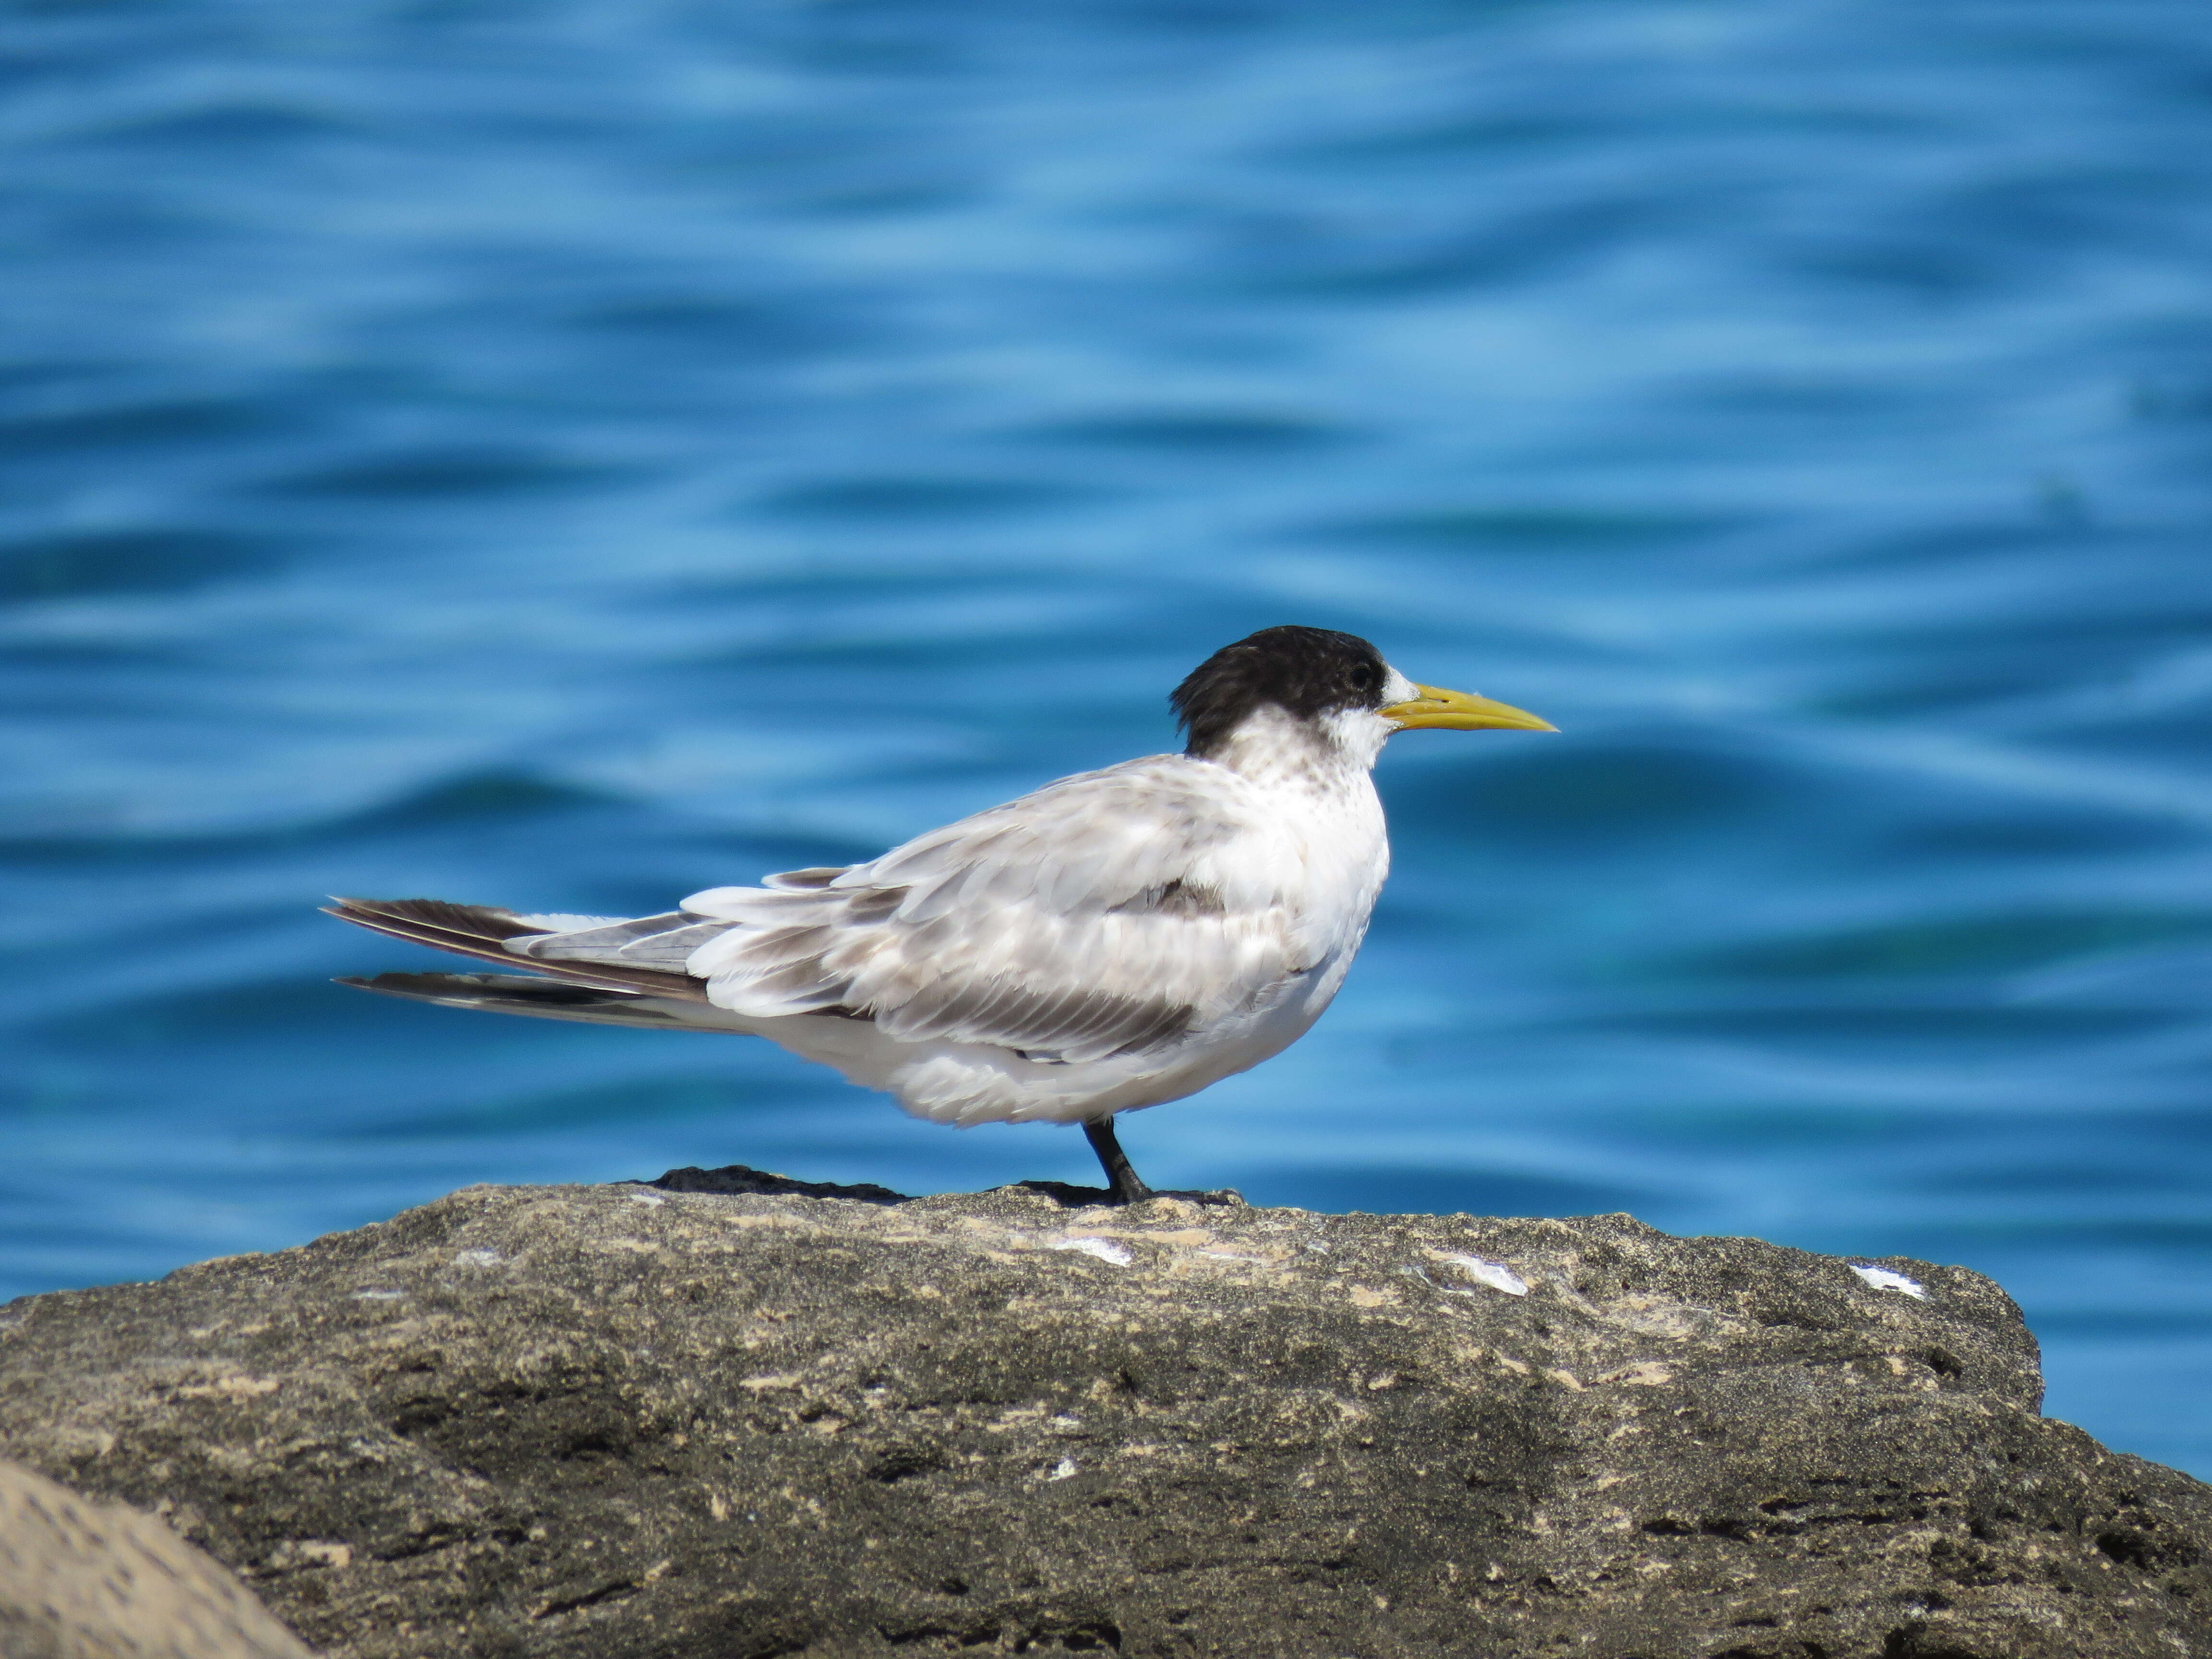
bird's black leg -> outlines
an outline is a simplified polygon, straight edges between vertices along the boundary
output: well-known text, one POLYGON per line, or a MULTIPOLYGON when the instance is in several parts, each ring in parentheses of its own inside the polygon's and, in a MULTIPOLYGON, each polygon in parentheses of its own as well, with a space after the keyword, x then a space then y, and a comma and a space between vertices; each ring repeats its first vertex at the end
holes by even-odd
POLYGON ((1109 1203, 1124 1206, 1152 1196, 1152 1191, 1135 1172, 1117 1141, 1110 1116, 1083 1123, 1085 1137, 1099 1159, 1109 1182, 1109 1203))

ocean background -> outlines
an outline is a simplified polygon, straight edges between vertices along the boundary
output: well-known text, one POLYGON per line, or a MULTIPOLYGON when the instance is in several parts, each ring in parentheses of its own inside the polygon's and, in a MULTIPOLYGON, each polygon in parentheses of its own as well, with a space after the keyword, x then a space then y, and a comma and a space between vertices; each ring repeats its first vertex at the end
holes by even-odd
POLYGON ((8 943, 0 1127, 0 1294, 124 1279, 368 1222, 470 1182, 595 1182, 732 1162, 920 1192, 1096 1173, 1073 1130, 934 1128, 761 1043, 489 1018, 362 996, 330 977, 441 962, 317 915, 332 891, 629 915, 778 868, 850 860, 1060 775, 1174 745, 1164 692, 1215 646, 1281 621, 1363 632, 1410 675, 1534 708, 1562 733, 1410 733, 1379 768, 1399 862, 1348 989, 1311 1036, 1259 1071, 1122 1125, 1147 1179, 1322 1209, 1634 1213, 1662 1228, 1972 1265, 2009 1289, 2045 1342, 2051 1411, 2121 1449, 2212 1473, 2212 9, 2181 0, 1193 0, 1024 5, 1001 0, 20 0, 0 7, 0 925, 8 943))

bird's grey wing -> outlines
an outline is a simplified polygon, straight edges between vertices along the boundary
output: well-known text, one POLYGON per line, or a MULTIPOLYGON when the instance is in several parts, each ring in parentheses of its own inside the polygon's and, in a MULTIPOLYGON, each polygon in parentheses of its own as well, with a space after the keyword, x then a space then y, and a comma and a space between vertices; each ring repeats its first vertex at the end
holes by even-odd
MULTIPOLYGON (((526 915, 501 908, 424 899, 386 900, 339 897, 327 913, 367 928, 421 945, 488 961, 512 963, 514 957, 537 956, 539 942, 547 939, 629 939, 629 930, 643 930, 648 939, 671 925, 696 923, 698 917, 658 917, 633 921, 588 917, 526 915)), ((545 952, 544 972, 574 984, 706 1002, 705 988, 685 971, 682 954, 627 953, 619 945, 569 953, 545 952)))
POLYGON ((390 972, 370 978, 345 976, 336 982, 384 994, 451 1006, 568 1021, 658 1029, 738 1032, 744 1027, 703 1003, 631 991, 597 988, 568 980, 508 974, 410 973, 390 972))
MULTIPOLYGON (((499 942, 502 952, 549 964, 588 964, 605 969, 636 969, 687 976, 689 958, 702 946, 732 927, 732 921, 682 910, 631 919, 549 915, 508 917, 515 924, 499 942)), ((850 866, 821 866, 769 875, 756 891, 765 906, 800 904, 844 874, 850 866)))
POLYGON ((1224 849, 1249 827, 1238 816, 1231 774, 1170 756, 1081 775, 927 835, 808 891, 720 888, 687 898, 684 912, 726 924, 688 960, 715 1005, 756 1018, 829 1010, 866 1016, 894 1037, 994 1043, 1043 1058, 1076 1061, 1143 1051, 1261 999, 1297 969, 1273 884, 1224 864, 1224 849))

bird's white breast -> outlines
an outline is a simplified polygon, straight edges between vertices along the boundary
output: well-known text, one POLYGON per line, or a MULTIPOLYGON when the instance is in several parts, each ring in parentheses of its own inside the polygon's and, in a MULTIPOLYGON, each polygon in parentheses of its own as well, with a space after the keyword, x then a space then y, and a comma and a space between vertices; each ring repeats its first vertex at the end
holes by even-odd
POLYGON ((1389 864, 1383 814, 1368 769, 1357 755, 1311 742, 1309 729, 1285 717, 1250 721, 1220 763, 1194 762, 1225 772, 1224 790, 1240 822, 1239 834, 1201 856, 1208 875, 1231 890, 1249 891, 1251 903, 1279 909, 1301 964, 1316 972, 1355 951, 1389 864))

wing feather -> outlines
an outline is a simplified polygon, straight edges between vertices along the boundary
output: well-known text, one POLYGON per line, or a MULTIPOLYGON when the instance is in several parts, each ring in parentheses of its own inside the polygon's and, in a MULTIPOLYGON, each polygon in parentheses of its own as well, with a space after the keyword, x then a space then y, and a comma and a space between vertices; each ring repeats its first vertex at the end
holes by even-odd
POLYGON ((622 962, 681 974, 691 953, 729 925, 722 922, 706 922, 680 911, 598 926, 545 933, 538 937, 518 939, 507 947, 512 953, 543 960, 622 962))
POLYGON ((867 864, 784 872, 757 887, 720 887, 693 895, 676 911, 632 920, 534 915, 427 902, 353 902, 340 912, 360 924, 492 960, 526 957, 575 984, 628 991, 677 992, 746 1017, 831 1012, 870 1020, 894 1038, 997 1044, 1038 1059, 1079 1061, 1144 1053, 1174 1042, 1197 1024, 1256 1006, 1301 970, 1289 870, 1269 870, 1267 815, 1235 773, 1181 757, 1159 757, 1065 780, 1018 800, 929 832, 867 864))
MULTIPOLYGON (((494 907, 460 905, 444 901, 338 898, 327 912, 344 921, 408 941, 486 960, 509 963, 536 937, 531 919, 494 907)), ((546 971, 572 983, 606 989, 647 993, 702 1002, 709 1000, 696 978, 685 972, 667 972, 601 957, 589 962, 546 963, 546 971)))
POLYGON ((939 830, 804 890, 715 888, 685 900, 684 912, 726 925, 695 951, 687 965, 719 1006, 766 1018, 837 1006, 872 1018, 889 1036, 999 1044, 1036 1056, 1079 1062, 1170 1043, 1200 1021, 1255 1004, 1294 972, 1294 955, 1274 883, 1232 879, 1220 866, 1222 848, 1253 826, 1234 774, 1184 757, 1166 756, 1062 781, 1025 798, 939 830))
POLYGON ((849 866, 815 866, 804 869, 772 874, 763 878, 762 885, 769 889, 811 890, 827 886, 836 878, 843 874, 849 866))

